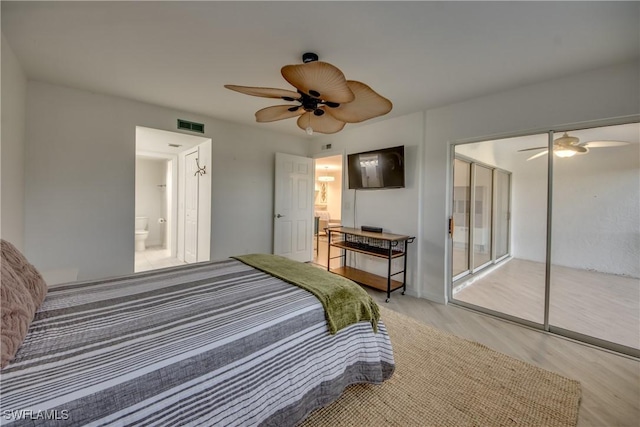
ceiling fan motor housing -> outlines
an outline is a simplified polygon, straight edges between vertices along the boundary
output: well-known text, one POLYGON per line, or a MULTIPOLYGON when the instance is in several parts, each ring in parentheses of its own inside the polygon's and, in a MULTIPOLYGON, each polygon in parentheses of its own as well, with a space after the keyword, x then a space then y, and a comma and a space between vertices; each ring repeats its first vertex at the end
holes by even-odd
POLYGON ((303 63, 305 63, 317 61, 319 60, 319 58, 317 54, 309 52, 305 52, 302 57, 303 63))

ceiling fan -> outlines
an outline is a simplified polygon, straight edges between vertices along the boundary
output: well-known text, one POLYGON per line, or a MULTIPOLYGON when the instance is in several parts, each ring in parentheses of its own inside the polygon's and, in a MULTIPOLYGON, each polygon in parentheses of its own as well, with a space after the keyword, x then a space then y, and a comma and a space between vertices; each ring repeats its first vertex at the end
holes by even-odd
POLYGON ((325 62, 318 61, 318 55, 314 53, 305 53, 302 58, 303 64, 282 66, 281 75, 298 91, 272 88, 225 85, 228 89, 249 95, 270 98, 278 98, 285 101, 298 103, 294 105, 279 105, 263 108, 255 113, 257 122, 270 122, 297 117, 297 125, 310 135, 316 132, 327 134, 336 133, 343 129, 346 123, 357 123, 386 114, 392 110, 392 103, 365 84, 360 82, 346 79, 344 75, 337 67, 325 62))
MULTIPOLYGON (((566 131, 563 136, 554 140, 553 152, 556 156, 564 158, 573 156, 577 154, 584 154, 588 153, 590 148, 594 148, 613 147, 627 145, 630 143, 622 141, 607 141, 603 140, 586 142, 580 143, 578 137, 569 136, 566 131)), ((548 152, 547 146, 517 150, 520 152, 544 149, 546 150, 527 158, 527 161, 546 155, 548 152)))

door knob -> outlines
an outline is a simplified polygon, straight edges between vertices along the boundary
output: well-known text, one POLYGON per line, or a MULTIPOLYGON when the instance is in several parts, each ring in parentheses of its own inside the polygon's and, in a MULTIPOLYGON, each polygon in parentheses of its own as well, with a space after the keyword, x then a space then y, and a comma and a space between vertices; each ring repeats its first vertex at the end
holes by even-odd
POLYGON ((276 217, 277 218, 285 217, 285 215, 277 214, 276 217))

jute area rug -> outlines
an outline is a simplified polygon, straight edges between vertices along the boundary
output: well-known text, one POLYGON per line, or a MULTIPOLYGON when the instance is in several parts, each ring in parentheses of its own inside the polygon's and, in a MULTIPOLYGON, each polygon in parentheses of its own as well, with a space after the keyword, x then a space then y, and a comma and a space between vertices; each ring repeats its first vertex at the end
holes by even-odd
POLYGON ((351 385, 340 398, 328 406, 315 411, 300 425, 305 427, 320 426, 403 426, 576 426, 581 390, 579 383, 492 350, 481 344, 465 340, 422 324, 381 306, 382 317, 391 338, 396 366, 396 370, 391 378, 381 385, 351 385))

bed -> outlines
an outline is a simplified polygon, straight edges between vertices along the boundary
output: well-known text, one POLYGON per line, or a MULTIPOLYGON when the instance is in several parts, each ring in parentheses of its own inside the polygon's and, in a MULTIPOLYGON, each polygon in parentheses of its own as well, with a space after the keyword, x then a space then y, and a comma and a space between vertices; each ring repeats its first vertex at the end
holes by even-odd
MULTIPOLYGON (((392 348, 382 320, 372 319, 357 321, 333 331, 322 301, 308 291, 234 258, 167 269, 110 279, 79 282, 52 287, 39 307, 15 356, 1 371, 2 392, 0 420, 3 425, 268 425, 279 426, 296 425, 312 411, 337 399, 347 385, 355 383, 381 383, 392 375, 394 368, 392 348)), ((6 280, 3 261, 3 300, 6 280)))

